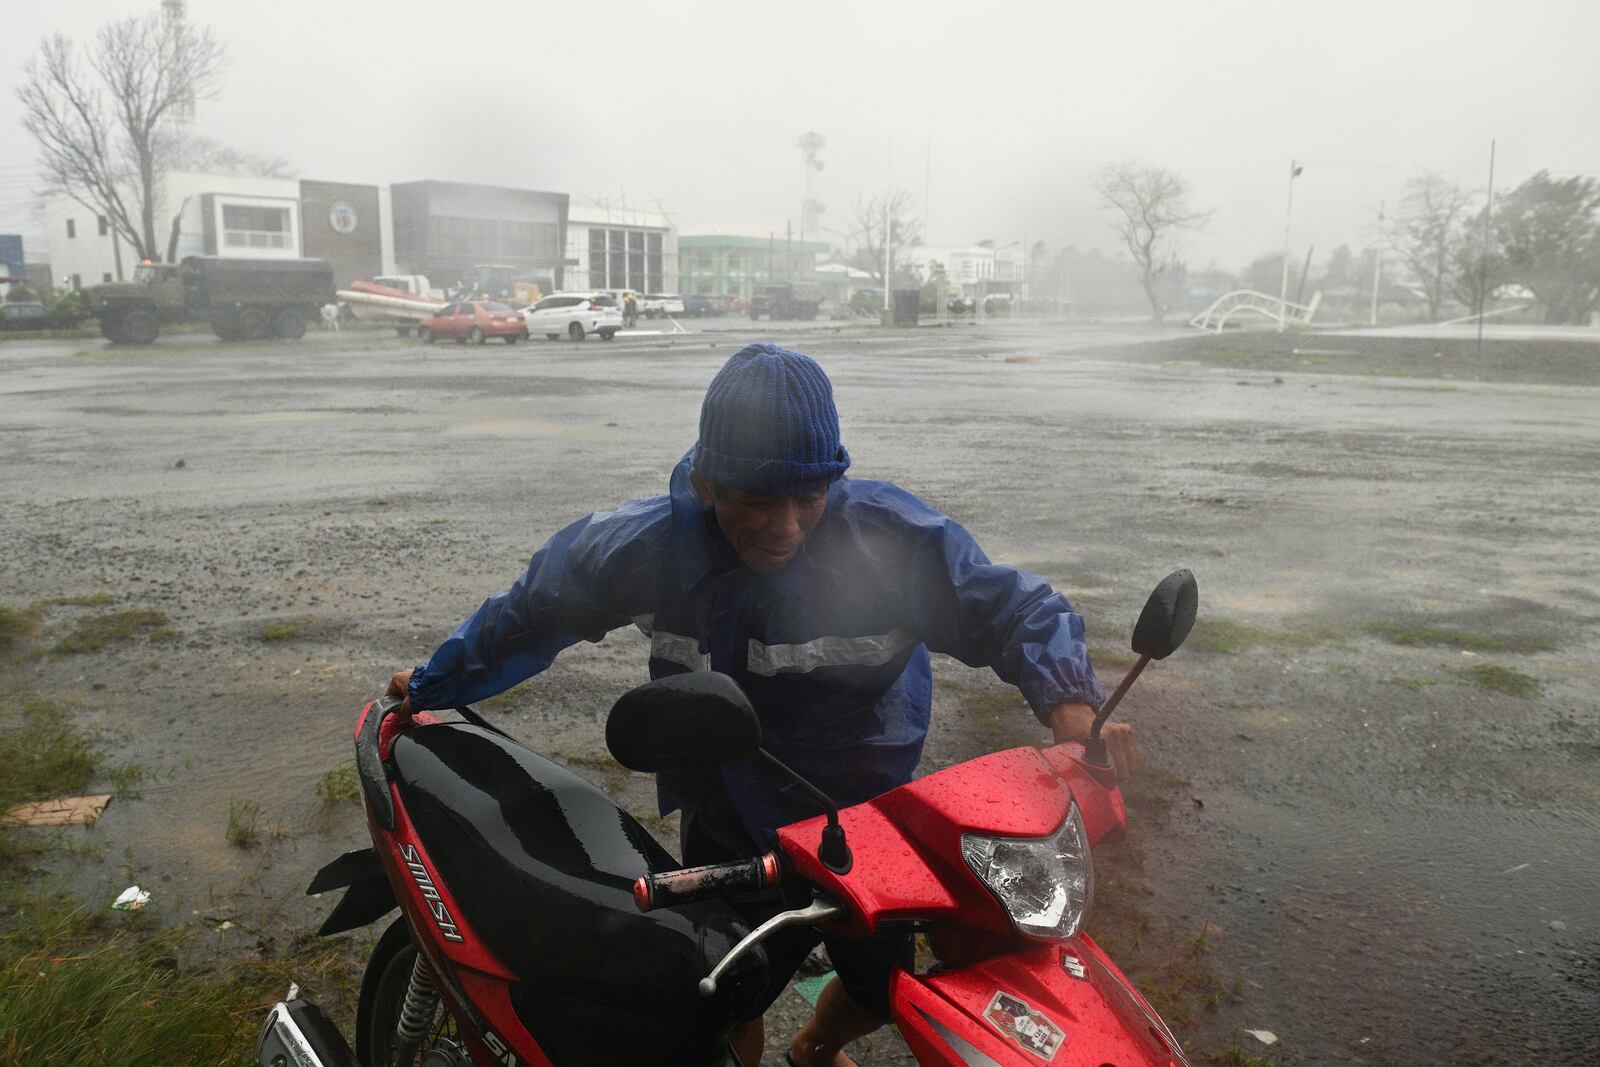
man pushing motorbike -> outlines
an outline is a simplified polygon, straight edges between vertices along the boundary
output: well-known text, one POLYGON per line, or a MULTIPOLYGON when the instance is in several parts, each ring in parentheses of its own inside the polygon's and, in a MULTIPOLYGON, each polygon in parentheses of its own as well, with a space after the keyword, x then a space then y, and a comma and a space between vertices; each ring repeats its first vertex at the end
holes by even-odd
MULTIPOLYGON (((932 702, 931 651, 990 668, 1018 689, 1057 741, 1084 741, 1104 694, 1088 661, 1082 618, 1043 579, 990 561, 963 527, 893 484, 850 478, 830 381, 814 359, 773 345, 754 343, 738 351, 712 380, 701 407, 698 442, 672 472, 668 493, 583 518, 553 536, 510 590, 488 600, 440 645, 426 664, 395 674, 389 692, 406 698, 400 713, 458 706, 491 697, 546 669, 562 649, 633 623, 649 636, 651 677, 709 669, 731 675, 747 693, 760 717, 764 746, 844 806, 863 802, 911 780, 924 744, 932 702)), ((746 761, 708 770, 662 772, 657 778, 660 812, 680 810, 683 862, 691 866, 741 859, 766 851, 776 828, 816 814, 813 800, 746 761)), ((912 935, 889 932, 869 939, 826 941, 838 977, 823 990, 813 1016, 792 1040, 787 1060, 798 1067, 851 1065, 842 1047, 888 1021, 888 982, 894 967, 912 967, 912 935)), ((758 1012, 734 1030, 730 1042, 745 1067, 758 1064, 764 1043, 764 1013, 823 935, 803 926, 782 931, 765 942, 771 980, 758 1012)), ((1119 777, 1140 763, 1132 729, 1108 723, 1102 734, 1119 777)), ((782 909, 775 900, 740 906, 753 924, 782 909)))

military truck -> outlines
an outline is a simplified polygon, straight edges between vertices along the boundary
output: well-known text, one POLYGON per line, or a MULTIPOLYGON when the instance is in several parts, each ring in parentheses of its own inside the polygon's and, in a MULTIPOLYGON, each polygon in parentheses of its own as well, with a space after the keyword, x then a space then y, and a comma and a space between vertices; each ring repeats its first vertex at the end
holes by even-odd
POLYGON ((808 320, 815 319, 825 295, 820 286, 812 283, 778 283, 761 287, 753 296, 748 307, 748 313, 751 320, 758 320, 763 314, 772 319, 808 320))
POLYGON ((192 256, 177 264, 143 264, 136 268, 132 282, 97 285, 84 290, 89 312, 98 319, 103 335, 116 343, 149 344, 157 338, 162 324, 209 321, 216 335, 224 340, 298 339, 323 305, 335 301, 331 267, 324 259, 252 259, 192 256))

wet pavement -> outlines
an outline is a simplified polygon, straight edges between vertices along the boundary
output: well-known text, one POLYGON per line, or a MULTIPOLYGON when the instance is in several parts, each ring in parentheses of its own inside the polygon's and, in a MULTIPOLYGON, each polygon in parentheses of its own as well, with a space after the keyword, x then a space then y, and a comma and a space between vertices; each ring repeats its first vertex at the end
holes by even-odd
MULTIPOLYGON (((1532 357, 1463 377, 1386 360, 1374 338, 1285 339, 1270 365, 1250 353, 1217 366, 1215 342, 1117 324, 1064 327, 1007 323, 905 331, 721 321, 674 335, 509 346, 428 346, 376 333, 315 334, 296 344, 229 346, 186 335, 139 352, 92 340, 0 342, 0 601, 112 596, 112 607, 48 606, 38 649, 95 611, 153 607, 169 617, 173 637, 78 655, 18 654, 0 668, 0 681, 67 699, 152 776, 139 799, 115 802, 94 832, 105 854, 79 878, 86 893, 151 882, 165 914, 232 917, 242 944, 311 926, 328 905, 297 895, 315 867, 365 836, 352 807, 322 808, 316 782, 346 759, 356 707, 519 571, 544 538, 583 513, 663 490, 669 468, 692 443, 699 399, 714 370, 746 339, 786 340, 821 359, 833 377, 854 475, 893 479, 966 523, 993 557, 1047 574, 1082 608, 1095 649, 1121 647, 1149 585, 1177 565, 1197 572, 1209 635, 1148 672, 1124 705, 1155 767, 1186 782, 1154 842, 1152 910, 1182 929, 1212 924, 1217 967, 1245 979, 1245 999, 1208 1022, 1221 1044, 1240 1026, 1274 1030, 1279 1063, 1585 1063, 1600 1049, 1600 507, 1600 344, 1569 345, 1548 385, 1532 357), (265 845, 244 853, 224 843, 229 807, 258 806, 265 845), (1406 627, 1473 635, 1469 643, 1395 644, 1406 627), (1294 346, 1370 354, 1359 364, 1291 356, 1294 346)), ((621 633, 575 650, 495 708, 515 734, 562 757, 646 814, 649 782, 605 762, 600 723, 611 699, 644 677, 643 639, 621 633)), ((995 731, 964 717, 963 693, 993 679, 943 662, 925 771, 994 747, 995 731)), ((870 1062, 902 1062, 881 1037, 870 1062)))

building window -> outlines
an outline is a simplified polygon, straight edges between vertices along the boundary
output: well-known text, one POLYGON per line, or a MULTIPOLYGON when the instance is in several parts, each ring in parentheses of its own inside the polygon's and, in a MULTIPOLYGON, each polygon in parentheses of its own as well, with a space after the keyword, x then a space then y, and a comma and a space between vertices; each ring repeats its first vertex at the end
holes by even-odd
POLYGON ((98 233, 101 237, 107 235, 109 231, 109 221, 103 214, 98 217, 98 233))
POLYGON ((70 218, 66 220, 66 236, 70 239, 75 238, 76 234, 74 219, 70 218))
POLYGON ((664 288, 662 244, 662 234, 649 232, 646 236, 646 276, 648 291, 661 293, 664 288))
POLYGON ((109 272, 103 272, 102 279, 103 283, 108 283, 112 282, 112 274, 109 272))
POLYGON ((71 274, 71 282, 73 290, 81 290, 81 277, 78 273, 71 274))
POLYGON ((289 212, 287 208, 224 204, 222 209, 224 238, 223 243, 226 247, 259 249, 263 248, 286 249, 290 247, 290 229, 289 212))
POLYGON ((610 288, 606 275, 606 230, 592 227, 588 232, 588 254, 589 284, 596 288, 610 288))

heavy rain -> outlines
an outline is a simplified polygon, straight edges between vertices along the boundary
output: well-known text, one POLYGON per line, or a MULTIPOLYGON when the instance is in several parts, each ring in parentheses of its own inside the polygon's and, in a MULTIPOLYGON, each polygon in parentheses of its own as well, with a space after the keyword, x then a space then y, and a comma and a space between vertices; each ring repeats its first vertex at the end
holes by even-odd
MULTIPOLYGON (((608 746, 607 712, 651 676, 709 667, 743 678, 771 747, 821 775, 879 744, 876 676, 931 654, 927 740, 904 792, 840 803, 853 871, 779 837, 787 899, 912 938, 889 988, 891 1012, 841 1036, 843 1063, 1176 1063, 1274 1065, 1594 1064, 1600 1053, 1600 152, 1592 55, 1600 9, 1585 3, 1356 5, 1311 12, 1264 4, 946 8, 924 5, 432 6, 88 0, 7 8, 0 120, 0 1064, 712 1064, 815 1063, 853 965, 816 946, 766 1010, 764 1031, 695 986, 755 922, 719 898, 641 914, 633 878, 676 870, 690 833, 647 769, 608 746), (712 381, 756 342, 809 355, 831 383, 849 475, 814 492, 706 489, 701 522, 769 617, 838 618, 868 590, 928 612, 921 591, 882 588, 901 559, 853 560, 806 602, 795 576, 839 541, 847 487, 891 482, 963 528, 996 567, 951 565, 956 640, 907 606, 902 626, 678 637, 667 602, 593 623, 548 667, 512 633, 471 706, 488 727, 395 726, 361 767, 351 740, 364 706, 530 568, 530 556, 584 515, 627 518, 711 432, 712 381), (1043 644, 974 614, 973 571, 1046 581, 1083 621, 1071 645, 1108 692, 1138 674, 1109 721, 1131 726, 1141 764, 1111 789, 1028 686, 1043 644), (1199 586, 1194 628, 1168 657, 1130 640, 1152 587, 1180 568, 1199 586), (1028 923, 1034 865, 986 876, 969 842, 1050 836, 1063 870, 1028 923), (805 548, 745 549, 723 509, 822 508, 805 548), (773 711, 804 685, 830 717, 799 746, 773 711), (500 746, 481 783, 443 740, 500 746), (407 818, 386 829, 373 781, 407 818), (1093 849, 1075 852, 1069 793, 1093 849)), ((742 749, 728 764, 820 818, 818 802, 742 749)), ((685 561, 608 572, 621 604, 685 561)), ((705 724, 717 700, 680 706, 656 690, 657 711, 705 724)), ((547 612, 603 612, 566 584, 547 612)))

